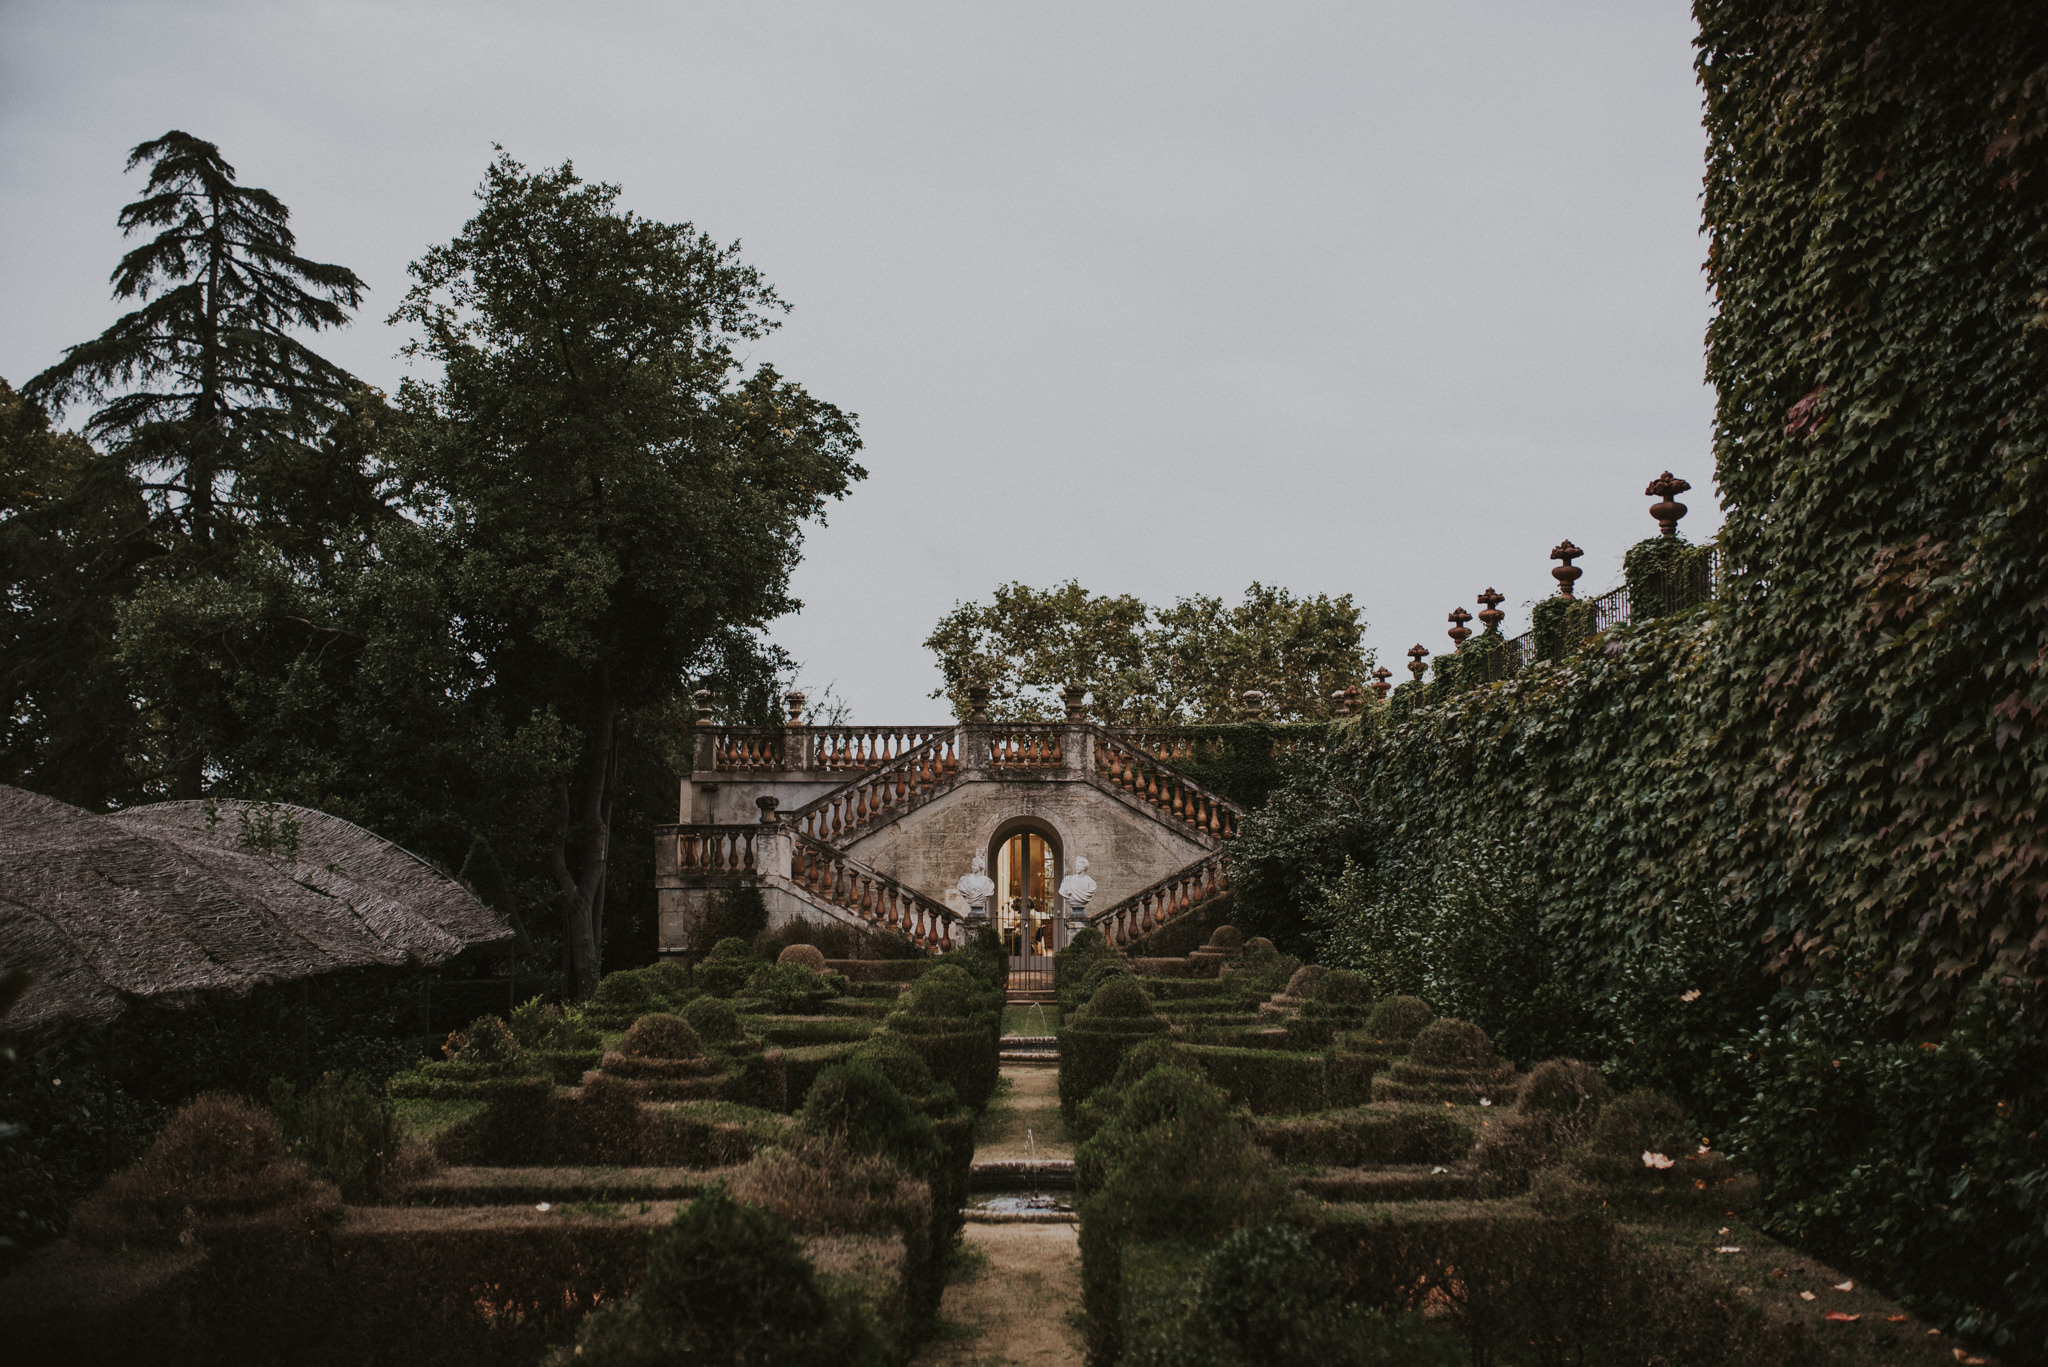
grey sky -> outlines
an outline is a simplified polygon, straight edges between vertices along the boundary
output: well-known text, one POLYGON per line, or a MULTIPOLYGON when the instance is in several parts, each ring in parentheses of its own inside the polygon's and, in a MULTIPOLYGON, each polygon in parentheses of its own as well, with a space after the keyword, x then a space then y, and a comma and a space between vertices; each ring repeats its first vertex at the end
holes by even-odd
POLYGON ((388 389, 404 373, 386 317, 404 291, 406 263, 465 221, 493 140, 535 167, 572 157, 584 176, 623 183, 628 207, 736 239, 796 310, 755 356, 861 416, 870 477, 811 537, 796 587, 807 606, 774 634, 869 722, 932 718, 937 672, 919 643, 944 610, 1010 579, 1132 592, 1159 603, 1197 591, 1234 597, 1252 580, 1359 598, 1383 662, 1398 668, 1409 644, 1445 645, 1445 614, 1491 583, 1507 595, 1511 633, 1549 585, 1547 550, 1565 536, 1588 548, 1586 588, 1615 583, 1625 546, 1654 530, 1640 489, 1665 467, 1691 480, 1694 537, 1715 527, 1697 209, 1703 145, 1683 0, 1444 0, 1327 4, 440 3, 0 2, 0 375, 18 384, 117 315, 104 283, 123 247, 113 223, 141 179, 119 173, 126 149, 173 126, 219 143, 243 177, 291 205, 302 251, 355 268, 374 289, 358 324, 320 344, 329 356, 388 389))

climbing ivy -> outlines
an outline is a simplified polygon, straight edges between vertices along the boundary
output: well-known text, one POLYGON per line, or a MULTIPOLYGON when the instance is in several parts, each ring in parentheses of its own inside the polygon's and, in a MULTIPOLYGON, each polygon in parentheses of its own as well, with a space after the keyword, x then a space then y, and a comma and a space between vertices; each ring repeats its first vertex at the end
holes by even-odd
MULTIPOLYGON (((1373 964, 1363 931, 1448 954, 1513 912, 1535 920, 1553 994, 1543 1027, 1627 1079, 1665 1085, 1766 1180, 1768 1221, 2023 1361, 2048 1357, 2048 1024, 2048 250, 2048 7, 1916 0, 1698 0, 1700 78, 1706 96, 1708 276, 1715 298, 1707 371, 1717 390, 1716 468, 1726 514, 1716 601, 1587 638, 1589 606, 1548 599, 1533 621, 1537 661, 1509 684, 1474 684, 1462 663, 1441 662, 1431 685, 1403 687, 1342 746, 1297 755, 1231 853, 1242 924, 1296 947, 1373 964), (1497 898, 1436 870, 1503 866, 1497 898)), ((1663 546, 1630 555, 1632 590, 1693 552, 1663 546)))

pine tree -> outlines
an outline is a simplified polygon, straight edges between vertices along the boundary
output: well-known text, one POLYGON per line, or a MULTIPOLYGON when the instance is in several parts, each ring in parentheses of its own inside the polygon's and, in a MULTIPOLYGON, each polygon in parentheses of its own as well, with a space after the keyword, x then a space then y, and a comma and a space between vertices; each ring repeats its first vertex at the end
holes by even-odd
POLYGON ((343 325, 366 289, 352 270, 297 256, 287 208, 270 192, 241 185, 215 145, 175 130, 132 149, 126 168, 151 167, 144 197, 124 207, 118 220, 125 237, 152 227, 161 232, 123 257, 111 278, 115 298, 144 301, 95 339, 67 349, 63 360, 27 383, 24 395, 54 411, 82 399, 102 404, 84 429, 144 473, 154 503, 171 526, 203 553, 219 538, 222 522, 261 508, 270 470, 306 458, 359 382, 288 334, 343 325))
MULTIPOLYGON (((242 186, 216 145, 175 130, 132 149, 126 169, 150 168, 145 194, 119 214, 124 237, 161 230, 123 257, 111 278, 115 298, 142 301, 97 338, 68 349, 60 362, 28 382, 22 396, 55 412, 80 401, 97 405, 83 431, 137 478, 149 501, 158 554, 150 570, 160 588, 199 588, 207 576, 232 576, 238 529, 265 527, 302 541, 329 503, 348 502, 347 517, 360 519, 368 484, 360 464, 337 473, 329 433, 363 402, 360 382, 291 335, 344 324, 366 289, 352 270, 298 256, 286 206, 266 190, 242 186)), ((206 758, 199 699, 160 698, 172 724, 177 795, 198 797, 206 758)))

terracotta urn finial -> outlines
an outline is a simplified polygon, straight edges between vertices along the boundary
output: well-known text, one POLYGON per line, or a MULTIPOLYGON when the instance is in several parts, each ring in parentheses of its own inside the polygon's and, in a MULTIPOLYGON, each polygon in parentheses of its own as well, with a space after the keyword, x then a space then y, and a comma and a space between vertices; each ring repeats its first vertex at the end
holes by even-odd
POLYGON ((1416 682, 1421 682, 1427 667, 1425 661, 1430 652, 1418 642, 1406 652, 1410 659, 1409 668, 1416 682))
POLYGON ((1454 642, 1454 648, 1461 647, 1472 633, 1465 624, 1471 619, 1471 614, 1459 606, 1448 615, 1447 620, 1453 624, 1447 633, 1454 642))
POLYGON ((1070 722, 1080 722, 1086 720, 1085 698, 1088 691, 1086 684, 1073 683, 1063 687, 1062 696, 1065 707, 1065 719, 1070 722))
POLYGON ((1692 486, 1685 480, 1675 477, 1667 469, 1645 489, 1646 495, 1659 499, 1649 510, 1651 516, 1657 520, 1662 536, 1674 538, 1677 534, 1677 523, 1688 511, 1687 506, 1675 501, 1675 496, 1689 491, 1692 486))
POLYGON ((708 729, 714 726, 712 702, 714 695, 710 689, 700 688, 691 693, 697 712, 695 724, 698 728, 708 729))
POLYGON ((1485 635, 1498 635, 1505 614, 1499 610, 1499 605, 1506 597, 1489 586, 1486 590, 1477 596, 1476 601, 1484 606, 1477 616, 1482 623, 1485 635))
POLYGON ((1247 690, 1241 694, 1240 698, 1248 720, 1259 721, 1265 709, 1266 694, 1258 690, 1247 690))
POLYGON ((1581 577, 1584 571, 1573 564, 1573 560, 1584 555, 1583 551, 1567 539, 1551 550, 1550 558, 1561 561, 1561 565, 1550 572, 1559 583, 1559 596, 1569 599, 1575 599, 1573 586, 1576 580, 1581 577))
POLYGON ((984 725, 989 723, 987 707, 991 691, 989 687, 976 685, 966 688, 970 712, 967 721, 971 724, 979 724, 984 725))
POLYGON ((805 693, 799 690, 793 690, 786 695, 785 700, 789 716, 788 725, 797 726, 802 724, 803 713, 807 698, 805 693))
POLYGON ((1372 670, 1374 681, 1371 686, 1379 700, 1384 701, 1389 693, 1391 686, 1388 681, 1392 676, 1392 671, 1383 666, 1379 666, 1372 670))

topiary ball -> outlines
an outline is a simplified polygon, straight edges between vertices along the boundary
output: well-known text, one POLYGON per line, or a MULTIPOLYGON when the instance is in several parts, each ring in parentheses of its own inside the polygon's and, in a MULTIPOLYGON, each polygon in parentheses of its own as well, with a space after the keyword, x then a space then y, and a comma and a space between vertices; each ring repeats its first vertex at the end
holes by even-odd
POLYGON ((1442 1019, 1432 1023, 1416 1035, 1409 1054, 1412 1061, 1434 1067, 1454 1069, 1473 1069, 1489 1067, 1499 1062, 1498 1053, 1488 1035, 1476 1024, 1454 1019, 1442 1019))
POLYGON ((849 1063, 867 1067, 879 1072, 907 1097, 926 1097, 934 1090, 935 1080, 928 1063, 907 1042, 887 1036, 875 1036, 859 1045, 848 1058, 849 1063))
POLYGON ((699 1041, 723 1044, 740 1042, 746 1036, 737 1013, 728 1001, 712 997, 702 997, 690 1003, 682 1014, 683 1020, 695 1034, 699 1041))
POLYGON ((911 1015, 935 1018, 965 1017, 974 1013, 985 990, 967 970, 956 964, 935 964, 915 980, 906 995, 906 1008, 911 1015))
POLYGON ((475 1064, 496 1064, 514 1062, 522 1052, 519 1043, 506 1023, 493 1015, 478 1018, 465 1027, 450 1034, 442 1049, 449 1061, 475 1064))
POLYGON ((1525 1081, 1517 1106, 1520 1112, 1562 1116, 1590 1115, 1604 1108, 1611 1098, 1611 1090, 1603 1076, 1591 1064, 1569 1059, 1552 1059, 1536 1066, 1525 1081))
POLYGON ((1092 1017, 1122 1019, 1148 1017, 1154 1014, 1150 997, 1136 980, 1125 975, 1108 980, 1093 994, 1084 1010, 1085 1014, 1092 1017))
POLYGON ((1323 972, 1314 979, 1314 1000, 1325 1004, 1363 1007, 1373 1001, 1369 985, 1361 975, 1351 970, 1332 969, 1323 972))
POLYGON ((647 1059, 697 1059, 703 1056, 700 1040, 688 1022, 681 1017, 664 1013, 657 1013, 641 1017, 626 1032, 620 1046, 620 1053, 647 1059))
POLYGON ((1234 926, 1223 925, 1215 928, 1209 938, 1208 947, 1221 950, 1236 950, 1242 948, 1243 940, 1241 934, 1234 926))
POLYGON ((1411 1041, 1435 1018, 1433 1009, 1419 998, 1398 995, 1379 1002, 1368 1016, 1365 1029, 1369 1037, 1389 1041, 1411 1041))
POLYGON ((795 964, 821 973, 827 970, 827 961, 823 953, 817 946, 809 944, 790 944, 781 951, 776 961, 778 965, 795 964))
POLYGON ((1090 926, 1075 932, 1066 948, 1066 952, 1078 955, 1101 953, 1108 953, 1110 947, 1103 931, 1096 927, 1090 926))
POLYGON ((748 941, 738 937, 726 937, 715 944, 707 958, 721 961, 750 959, 754 957, 752 949, 748 941))
POLYGON ((1595 1155, 1632 1160, 1644 1154, 1659 1155, 1672 1160, 1682 1159, 1693 1150, 1684 1112, 1676 1101, 1653 1091, 1639 1089, 1614 1100, 1603 1109, 1590 1137, 1589 1148, 1595 1155))

